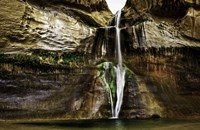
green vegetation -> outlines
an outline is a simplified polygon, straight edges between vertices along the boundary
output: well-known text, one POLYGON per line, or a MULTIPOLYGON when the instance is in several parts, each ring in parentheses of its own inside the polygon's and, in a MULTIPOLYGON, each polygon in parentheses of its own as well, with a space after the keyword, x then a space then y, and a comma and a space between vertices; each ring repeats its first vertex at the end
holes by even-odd
MULTIPOLYGON (((98 75, 102 80, 105 84, 107 88, 106 91, 107 89, 108 96, 111 90, 113 101, 117 100, 116 99, 116 77, 114 69, 114 64, 110 62, 105 62, 103 63, 102 63, 98 65, 97 64, 97 68, 99 68, 98 75)), ((109 100, 110 102, 110 99, 109 100)))
POLYGON ((36 50, 33 54, 38 56, 41 62, 44 63, 55 65, 70 65, 71 63, 78 62, 83 62, 84 60, 84 54, 77 52, 64 52, 52 51, 40 50, 36 50))
POLYGON ((78 52, 60 52, 54 51, 40 50, 36 50, 31 54, 6 54, 8 55, 2 54, 0 56, 0 62, 3 63, 11 63, 15 65, 17 65, 29 67, 40 67, 44 65, 59 66, 67 66, 71 67, 75 66, 80 63, 83 63, 85 58, 84 55, 78 52))
POLYGON ((40 65, 40 61, 38 57, 34 55, 30 55, 18 54, 11 54, 13 55, 7 54, 8 55, 1 54, 0 57, 0 63, 11 63, 15 65, 27 66, 31 66, 35 67, 33 66, 38 66, 40 65))
MULTIPOLYGON (((115 64, 111 62, 104 62, 97 65, 98 70, 97 75, 97 76, 101 78, 101 79, 104 83, 106 88, 106 90, 109 96, 110 91, 111 89, 112 96, 114 103, 116 100, 116 88, 117 90, 116 84, 116 80, 115 67, 114 69, 115 65, 115 64)), ((125 66, 124 66, 126 69, 126 77, 133 75, 135 74, 129 69, 125 66)), ((108 99, 109 101, 110 104, 110 98, 108 99)))
POLYGON ((13 58, 13 60, 14 64, 18 65, 31 66, 36 66, 40 65, 40 62, 38 57, 34 55, 29 56, 25 55, 15 55, 13 58))

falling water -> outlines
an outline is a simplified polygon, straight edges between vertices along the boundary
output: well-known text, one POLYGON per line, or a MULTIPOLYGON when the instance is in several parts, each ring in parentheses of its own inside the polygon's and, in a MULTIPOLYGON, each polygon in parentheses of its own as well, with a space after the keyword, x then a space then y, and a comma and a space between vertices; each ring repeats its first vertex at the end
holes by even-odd
MULTIPOLYGON (((114 15, 117 12, 117 14, 115 18, 116 37, 116 51, 115 51, 117 55, 118 61, 117 67, 116 65, 114 68, 114 69, 116 77, 116 84, 117 96, 117 100, 115 104, 115 110, 112 106, 114 106, 113 101, 111 105, 112 108, 112 118, 118 118, 121 108, 123 99, 123 95, 125 82, 125 71, 126 71, 124 67, 123 66, 122 61, 121 46, 120 39, 120 35, 121 27, 120 29, 121 12, 122 9, 125 5, 127 0, 118 0, 117 2, 114 0, 106 0, 107 3, 109 8, 114 15), (114 109, 114 113, 113 110, 113 108, 114 109), (118 10, 118 12, 116 11, 118 10)), ((110 93, 110 97, 112 98, 112 94, 110 93)), ((112 91, 108 91, 110 92, 111 92, 112 91)))
POLYGON ((109 88, 110 99, 111 109, 112 115, 114 115, 114 107, 113 103, 112 92, 110 88, 109 86, 109 88))
MULTIPOLYGON (((110 100, 111 108, 112 116, 114 116, 114 105, 113 100, 112 93, 111 89, 107 83, 106 86, 107 84, 107 88, 109 92, 110 100)), ((109 73, 109 68, 110 64, 109 66, 110 63, 109 62, 105 62, 105 70, 106 74, 109 73)))
POLYGON ((121 10, 119 10, 115 19, 116 35, 116 50, 118 59, 118 63, 116 67, 115 68, 116 77, 117 93, 117 99, 116 103, 115 110, 113 117, 114 118, 118 118, 120 110, 121 110, 122 103, 123 99, 123 95, 125 82, 125 69, 122 65, 122 60, 121 47, 120 36, 120 32, 121 30, 119 26, 120 26, 121 12, 121 10))

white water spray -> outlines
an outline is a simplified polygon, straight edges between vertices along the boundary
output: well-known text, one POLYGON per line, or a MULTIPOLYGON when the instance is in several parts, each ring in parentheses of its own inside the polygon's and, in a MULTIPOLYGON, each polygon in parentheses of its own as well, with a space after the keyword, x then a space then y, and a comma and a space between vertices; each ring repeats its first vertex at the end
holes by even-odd
MULTIPOLYGON (((125 83, 125 71, 126 71, 125 67, 123 67, 122 61, 121 44, 120 40, 120 35, 121 27, 120 29, 121 12, 122 8, 125 6, 126 0, 118 0, 116 3, 116 0, 106 0, 107 3, 109 8, 114 15, 117 11, 117 14, 115 18, 116 37, 116 50, 118 61, 118 63, 116 67, 114 67, 115 72, 116 76, 116 82, 117 96, 117 100, 115 106, 115 110, 114 107, 113 100, 111 104, 112 114, 112 118, 118 118, 121 108, 123 100, 123 96, 125 83)), ((110 89, 110 95, 112 101, 112 94, 110 89)))
POLYGON ((116 118, 118 118, 121 108, 123 100, 123 96, 125 83, 125 69, 122 64, 122 55, 121 51, 120 32, 121 30, 119 26, 120 26, 121 14, 121 10, 119 10, 117 14, 116 21, 115 20, 116 24, 116 50, 118 59, 118 63, 116 67, 115 68, 116 77, 117 93, 117 99, 116 103, 115 110, 113 117, 116 118))

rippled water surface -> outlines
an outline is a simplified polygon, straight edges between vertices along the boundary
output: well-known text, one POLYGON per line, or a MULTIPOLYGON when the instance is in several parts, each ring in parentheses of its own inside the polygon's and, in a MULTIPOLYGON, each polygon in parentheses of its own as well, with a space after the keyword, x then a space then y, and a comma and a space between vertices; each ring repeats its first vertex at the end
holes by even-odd
POLYGON ((200 130, 200 121, 198 120, 83 120, 79 121, 48 121, 20 122, 0 122, 0 130, 200 130))

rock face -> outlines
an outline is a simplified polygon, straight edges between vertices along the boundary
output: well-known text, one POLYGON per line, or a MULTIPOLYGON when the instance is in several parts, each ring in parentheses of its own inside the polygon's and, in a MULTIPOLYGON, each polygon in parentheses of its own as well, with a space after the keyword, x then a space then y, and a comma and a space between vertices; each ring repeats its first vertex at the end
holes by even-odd
MULTIPOLYGON (((26 0, 25 2, 21 0, 1 0, 0 5, 3 9, 0 13, 0 119, 24 119, 43 118, 53 119, 57 118, 64 119, 88 119, 107 118, 111 117, 111 104, 110 94, 108 91, 108 85, 112 86, 112 94, 115 95, 115 75, 112 70, 116 62, 115 55, 115 21, 104 0, 26 0), (105 66, 100 65, 107 62, 112 62, 112 68, 106 68, 111 72, 107 74, 105 66)), ((125 89, 122 109, 120 113, 120 118, 149 118, 153 117, 184 118, 200 118, 200 106, 199 102, 200 98, 200 39, 199 1, 185 0, 128 0, 122 12, 121 25, 121 47, 123 54, 123 62, 127 69, 125 89)))
POLYGON ((2 90, 0 99, 1 119, 16 118, 38 118, 43 117, 76 118, 86 118, 105 117, 98 113, 103 102, 100 96, 104 94, 99 87, 100 82, 97 86, 96 84, 95 79, 95 69, 91 66, 86 66, 88 60, 84 58, 85 49, 89 43, 93 43, 96 31, 95 27, 104 26, 108 23, 112 13, 108 9, 106 3, 102 1, 95 1, 91 2, 85 1, 38 1, 28 0, 24 2, 20 0, 15 0, 7 2, 7 0, 2 0, 0 4, 2 7, 0 23, 1 33, 0 43, 1 51, 1 71, 0 86, 2 90), (99 98, 99 102, 95 103, 99 98), (86 110, 90 110, 86 114, 86 110))
POLYGON ((0 45, 2 47, 4 47, 8 45, 8 40, 10 39, 6 38, 15 34, 17 35, 18 34, 17 31, 20 30, 20 25, 21 17, 24 15, 25 7, 23 3, 18 1, 11 1, 14 3, 7 3, 7 0, 3 0, 2 2, 1 0, 1 6, 4 7, 11 7, 9 8, 2 8, 2 10, 0 14, 0 22, 1 30, 0 34, 1 38, 0 45), (12 6, 12 4, 18 5, 12 8, 17 11, 14 12, 16 13, 11 13, 14 11, 10 9, 12 6), (12 27, 13 31, 11 29, 12 27), (14 32, 15 30, 16 32, 16 33, 14 32), (9 14, 11 15, 8 15, 9 14))
POLYGON ((141 52, 135 51, 133 56, 127 56, 125 59, 125 64, 137 75, 127 83, 126 90, 129 96, 125 96, 124 102, 128 103, 123 105, 122 116, 137 117, 146 117, 157 116, 171 118, 194 118, 199 117, 199 107, 196 105, 200 97, 199 96, 199 48, 181 47, 176 47, 166 48, 162 47, 158 49, 152 48, 141 52), (134 104, 136 106, 131 106, 134 104))
POLYGON ((1 13, 1 18, 0 22, 1 26, 1 37, 0 46, 6 47, 6 54, 10 51, 12 52, 17 51, 22 53, 30 49, 37 49, 60 50, 69 50, 67 51, 75 50, 79 46, 81 42, 87 39, 91 39, 90 41, 91 43, 93 38, 94 40, 95 30, 92 26, 105 26, 109 21, 111 17, 111 13, 108 9, 107 5, 102 1, 93 1, 92 3, 87 1, 44 1, 33 1, 29 0, 25 3, 21 1, 10 1, 10 3, 6 4, 6 0, 1 2, 1 6, 4 7, 1 13), (11 4, 12 2, 16 5, 14 8, 17 12, 12 12, 13 5, 11 4), (97 6, 102 8, 96 8, 96 6, 97 6), (81 7, 79 9, 76 7, 81 7))
POLYGON ((199 40, 200 40, 200 35, 199 37, 200 29, 199 31, 200 25, 200 11, 195 9, 191 7, 192 8, 189 8, 186 15, 183 19, 178 22, 181 22, 177 24, 179 24, 181 33, 186 36, 192 38, 199 40))
POLYGON ((91 1, 83 0, 27 0, 28 3, 39 6, 40 8, 44 8, 48 7, 52 8, 56 10, 59 10, 69 15, 73 15, 71 16, 77 15, 74 17, 80 17, 82 21, 85 21, 85 23, 90 25, 97 26, 103 26, 108 25, 109 21, 112 16, 111 12, 110 12, 106 3, 105 0, 95 0, 91 1))
POLYGON ((199 1, 185 0, 142 0, 142 2, 138 0, 130 0, 129 2, 128 0, 124 9, 124 16, 123 20, 125 24, 125 26, 131 26, 135 24, 140 23, 143 21, 145 21, 150 17, 147 15, 151 15, 156 16, 160 18, 164 18, 161 20, 167 20, 168 22, 170 21, 174 24, 179 27, 178 31, 179 31, 184 35, 195 39, 199 39, 199 22, 200 24, 199 17, 199 1))

